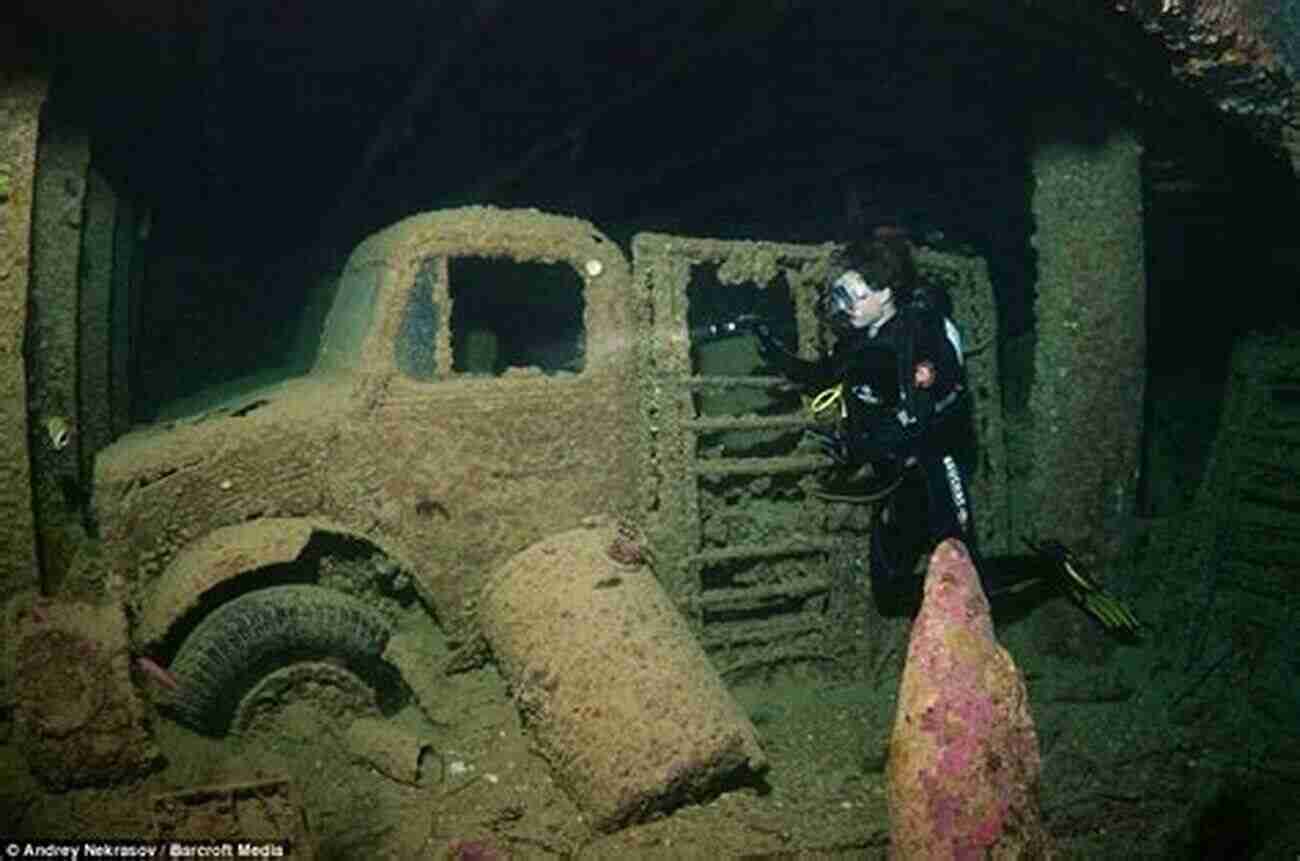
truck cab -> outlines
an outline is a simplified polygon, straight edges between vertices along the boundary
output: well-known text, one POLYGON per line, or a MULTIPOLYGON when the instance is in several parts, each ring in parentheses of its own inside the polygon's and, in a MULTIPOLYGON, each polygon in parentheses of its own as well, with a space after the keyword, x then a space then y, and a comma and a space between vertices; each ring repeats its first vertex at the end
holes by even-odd
MULTIPOLYGON (((827 348, 832 335, 817 320, 814 304, 835 246, 638 234, 631 241, 632 260, 589 222, 535 211, 471 207, 414 215, 366 239, 352 252, 338 282, 311 372, 191 416, 133 431, 97 454, 93 498, 105 581, 122 586, 139 647, 169 653, 206 612, 316 552, 321 539, 373 547, 405 570, 452 643, 469 648, 477 641, 475 605, 485 577, 524 547, 593 518, 616 518, 630 525, 654 562, 655 572, 723 672, 741 673, 783 662, 838 660, 857 643, 867 574, 861 549, 874 509, 819 496, 817 474, 829 461, 800 443, 812 421, 792 385, 763 368, 752 337, 700 338, 716 322, 756 311, 785 333, 791 347, 810 357, 827 348)), ((978 348, 967 358, 981 454, 973 489, 982 506, 981 541, 992 549, 1005 542, 1006 493, 995 356, 978 348)), ((969 344, 988 344, 995 336, 992 291, 982 260, 918 249, 919 274, 947 291, 969 344)))
POLYGON ((373 235, 355 249, 341 274, 312 372, 185 418, 132 431, 97 454, 93 500, 106 577, 123 585, 145 646, 162 640, 183 615, 198 612, 236 581, 252 584, 253 572, 292 562, 314 534, 324 533, 373 544, 416 575, 418 589, 445 628, 455 633, 470 624, 481 576, 535 540, 595 515, 631 515, 636 498, 638 445, 635 329, 628 262, 616 244, 581 220, 540 213, 473 208, 415 215, 373 235))

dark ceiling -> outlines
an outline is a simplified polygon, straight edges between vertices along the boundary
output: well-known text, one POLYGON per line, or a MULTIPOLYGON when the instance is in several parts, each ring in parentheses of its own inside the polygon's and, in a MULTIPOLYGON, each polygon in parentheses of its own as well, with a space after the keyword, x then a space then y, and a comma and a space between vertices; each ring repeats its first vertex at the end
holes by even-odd
MULTIPOLYGON (((1238 168, 1227 182, 1221 126, 1212 109, 1170 88, 1160 48, 1129 21, 1069 4, 1024 4, 996 19, 983 4, 788 0, 623 3, 601 0, 549 4, 512 0, 377 0, 368 4, 289 0, 104 0, 93 8, 78 0, 23 0, 27 13, 26 38, 40 60, 57 68, 54 103, 89 124, 95 164, 117 188, 155 211, 153 253, 273 260, 312 246, 344 252, 370 232, 413 212, 468 203, 528 206, 585 217, 620 241, 642 228, 701 235, 823 241, 882 223, 896 223, 927 244, 973 250, 989 259, 1010 329, 1026 325, 1032 281, 1028 151, 1033 118, 1049 109, 1085 115, 1083 126, 1139 125, 1175 180, 1261 189, 1238 168)), ((1241 163, 1254 164, 1248 144, 1241 163)))
POLYGON ((643 228, 701 236, 809 241, 844 240, 880 224, 896 224, 928 246, 978 254, 989 262, 1004 336, 1032 334, 1036 286, 1030 146, 1061 133, 1076 143, 1120 125, 1142 136, 1149 367, 1180 372, 1196 361, 1222 375, 1234 333, 1300 319, 1300 294, 1286 288, 1300 272, 1300 252, 1293 227, 1300 204, 1291 167, 1173 78, 1162 44, 1131 17, 1069 0, 998 5, 962 0, 753 0, 627 3, 593 0, 548 4, 519 0, 373 0, 369 4, 273 0, 17 0, 26 16, 13 31, 0 27, 0 57, 22 56, 55 74, 48 107, 89 132, 95 169, 152 215, 152 231, 140 257, 147 337, 139 347, 141 417, 166 399, 289 360, 317 286, 364 236, 413 212, 473 203, 534 207, 584 218, 621 243, 643 228))
MULTIPOLYGON (((367 4, 250 1, 160 7, 114 26, 73 26, 46 10, 63 102, 82 106, 91 119, 95 160, 122 191, 137 195, 159 211, 158 225, 179 243, 268 249, 314 241, 322 235, 345 244, 409 212, 468 202, 526 205, 587 216, 614 234, 644 226, 789 238, 834 238, 850 216, 978 239, 992 211, 1023 192, 1025 119, 1045 78, 1077 77, 1078 62, 1050 62, 1040 47, 960 16, 929 13, 911 2, 565 3, 477 0, 435 4, 399 0, 367 4)), ((1078 81, 1053 82, 1058 94, 1078 81)))

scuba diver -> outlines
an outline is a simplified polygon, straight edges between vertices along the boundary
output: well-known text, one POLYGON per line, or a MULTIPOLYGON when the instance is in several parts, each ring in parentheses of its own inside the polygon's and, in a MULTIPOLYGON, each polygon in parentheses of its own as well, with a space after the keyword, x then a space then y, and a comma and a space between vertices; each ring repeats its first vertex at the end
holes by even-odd
MULTIPOLYGON (((852 243, 832 260, 832 277, 819 299, 819 314, 837 336, 830 352, 814 362, 795 355, 762 321, 751 323, 764 362, 809 392, 817 392, 810 406, 816 416, 832 418, 830 428, 806 431, 834 464, 822 481, 824 497, 851 502, 882 501, 870 538, 870 573, 876 600, 886 610, 915 602, 923 576, 917 576, 917 564, 943 539, 958 538, 968 547, 988 596, 1016 592, 1043 579, 1041 573, 985 564, 978 552, 968 484, 968 464, 973 461, 974 436, 961 337, 949 314, 946 299, 920 284, 909 242, 896 231, 879 231, 869 239, 852 243)), ((1047 561, 1072 598, 1109 629, 1135 632, 1140 624, 1125 607, 1098 586, 1063 545, 1056 542, 1026 543, 1035 555, 1047 561)))
POLYGON ((762 357, 789 379, 810 390, 821 390, 811 405, 815 413, 835 418, 832 429, 808 431, 835 464, 823 485, 831 498, 885 501, 872 529, 869 558, 877 600, 887 605, 906 598, 915 581, 912 570, 925 549, 949 537, 960 538, 974 552, 974 528, 965 468, 958 456, 971 436, 960 333, 930 292, 920 287, 910 247, 904 237, 890 234, 850 244, 832 263, 835 274, 819 300, 819 313, 837 337, 831 352, 817 361, 804 360, 787 349, 764 325, 755 327, 762 357))

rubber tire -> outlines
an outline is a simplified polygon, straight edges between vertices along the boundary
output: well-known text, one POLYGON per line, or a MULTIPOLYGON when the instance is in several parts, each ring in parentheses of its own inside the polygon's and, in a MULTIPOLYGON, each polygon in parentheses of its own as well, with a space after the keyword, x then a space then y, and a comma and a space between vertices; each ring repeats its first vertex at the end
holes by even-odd
POLYGON ((346 594, 314 585, 297 584, 270 587, 244 594, 217 608, 197 625, 178 650, 170 668, 179 683, 170 705, 176 720, 204 734, 226 735, 240 699, 261 677, 282 666, 301 660, 336 659, 376 687, 382 698, 384 686, 401 685, 400 675, 381 657, 393 630, 385 618, 371 607, 346 594))

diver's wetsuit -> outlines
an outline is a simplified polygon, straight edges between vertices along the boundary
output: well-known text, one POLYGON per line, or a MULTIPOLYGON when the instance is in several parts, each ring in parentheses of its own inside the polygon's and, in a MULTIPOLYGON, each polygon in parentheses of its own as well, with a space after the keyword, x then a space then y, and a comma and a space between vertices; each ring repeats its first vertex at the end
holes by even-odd
MULTIPOLYGON (((882 606, 912 598, 916 589, 912 574, 918 557, 946 538, 959 537, 978 561, 965 465, 972 437, 963 359, 956 327, 943 316, 922 306, 906 308, 887 321, 871 340, 892 350, 897 362, 898 404, 883 410, 867 410, 869 417, 859 425, 853 419, 855 397, 847 397, 850 436, 866 436, 870 448, 918 468, 905 468, 902 484, 890 497, 874 523, 871 540, 871 566, 873 587, 882 606)), ((986 566, 976 564, 982 576, 986 566)))
POLYGON ((911 575, 919 556, 947 537, 961 537, 977 560, 965 464, 972 438, 963 362, 957 330, 947 318, 919 302, 898 310, 873 336, 867 328, 842 331, 830 355, 814 363, 785 354, 783 362, 791 379, 812 387, 841 384, 842 406, 839 456, 847 469, 871 463, 887 472, 903 469, 903 479, 874 523, 871 540, 872 584, 879 602, 887 606, 914 596, 917 581, 911 575))

